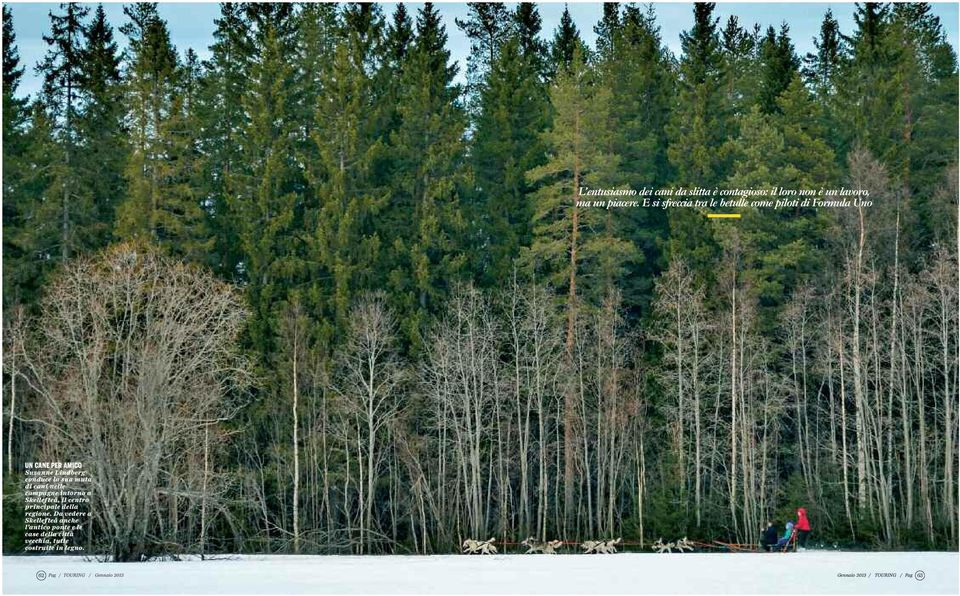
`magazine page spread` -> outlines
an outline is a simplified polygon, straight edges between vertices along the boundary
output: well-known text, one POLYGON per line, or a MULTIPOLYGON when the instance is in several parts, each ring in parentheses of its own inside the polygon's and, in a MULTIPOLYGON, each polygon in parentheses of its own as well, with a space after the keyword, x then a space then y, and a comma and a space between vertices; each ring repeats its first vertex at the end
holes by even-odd
POLYGON ((958 594, 960 351, 957 2, 350 3, 4 2, 2 16, 2 591, 13 594, 790 594, 958 594))

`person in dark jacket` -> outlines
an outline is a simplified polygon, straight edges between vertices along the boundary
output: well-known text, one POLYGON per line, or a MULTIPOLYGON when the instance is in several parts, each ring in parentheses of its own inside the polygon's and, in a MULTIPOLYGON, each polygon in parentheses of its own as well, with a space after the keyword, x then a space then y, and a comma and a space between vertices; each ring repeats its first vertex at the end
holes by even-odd
POLYGON ((806 510, 803 506, 797 509, 797 522, 795 527, 798 534, 797 538, 799 550, 804 550, 808 534, 810 533, 811 529, 806 510))
POLYGON ((769 552, 773 549, 771 548, 776 545, 778 541, 778 536, 777 529, 771 521, 768 521, 765 529, 762 534, 760 544, 761 548, 769 552))

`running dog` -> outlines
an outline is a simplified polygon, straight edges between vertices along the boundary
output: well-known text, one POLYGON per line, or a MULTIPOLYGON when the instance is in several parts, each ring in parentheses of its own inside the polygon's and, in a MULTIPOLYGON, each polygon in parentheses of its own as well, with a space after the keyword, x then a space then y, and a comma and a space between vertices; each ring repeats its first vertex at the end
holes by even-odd
POLYGON ((581 550, 582 548, 585 554, 612 554, 617 552, 616 546, 622 543, 622 538, 618 538, 614 540, 605 540, 597 541, 589 540, 580 544, 581 550))
POLYGON ((691 552, 695 549, 693 545, 686 536, 679 540, 674 543, 675 548, 680 552, 691 552))
POLYGON ((595 554, 599 552, 598 549, 603 543, 603 541, 598 541, 588 540, 580 544, 580 548, 584 550, 584 554, 595 554))
POLYGON ((661 538, 657 538, 659 539, 653 544, 651 548, 659 554, 666 553, 671 553, 675 546, 674 542, 664 543, 661 538))
POLYGON ((464 540, 462 544, 462 553, 467 554, 497 554, 497 548, 492 544, 497 539, 491 538, 486 541, 479 541, 471 539, 464 540))
POLYGON ((616 538, 618 539, 604 541, 603 545, 599 550, 604 554, 615 554, 617 551, 617 546, 622 544, 622 538, 616 538))
POLYGON ((526 554, 535 554, 539 553, 544 554, 556 554, 556 549, 563 545, 562 541, 554 540, 543 543, 539 542, 534 537, 530 537, 519 543, 527 548, 526 554))

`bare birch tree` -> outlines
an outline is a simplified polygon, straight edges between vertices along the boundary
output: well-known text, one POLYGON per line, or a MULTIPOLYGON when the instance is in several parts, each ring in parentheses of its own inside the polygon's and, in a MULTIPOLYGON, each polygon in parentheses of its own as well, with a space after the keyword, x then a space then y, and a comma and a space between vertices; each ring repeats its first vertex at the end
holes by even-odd
POLYGON ((233 398, 251 382, 247 367, 234 345, 246 313, 235 290, 195 267, 177 263, 135 245, 125 244, 111 248, 101 255, 72 263, 54 279, 42 307, 38 341, 27 357, 31 383, 43 405, 35 421, 45 429, 45 450, 50 457, 83 461, 90 471, 93 491, 92 512, 104 533, 105 547, 115 561, 133 560, 151 554, 150 534, 156 521, 155 502, 159 494, 176 492, 170 467, 179 452, 203 452, 202 432, 210 425, 233 417, 237 403, 233 398))

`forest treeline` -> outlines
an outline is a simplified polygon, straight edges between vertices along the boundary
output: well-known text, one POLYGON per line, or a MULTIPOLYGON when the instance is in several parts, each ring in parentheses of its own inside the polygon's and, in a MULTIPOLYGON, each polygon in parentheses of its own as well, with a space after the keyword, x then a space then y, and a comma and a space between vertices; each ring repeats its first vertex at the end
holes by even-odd
POLYGON ((450 552, 463 538, 680 538, 756 541, 765 520, 786 521, 801 504, 809 510, 815 544, 957 549, 958 264, 957 259, 958 60, 929 4, 857 4, 852 31, 843 31, 828 10, 810 55, 798 56, 787 24, 767 28, 715 16, 713 3, 695 3, 679 56, 666 49, 653 7, 605 2, 594 47, 588 47, 567 11, 554 32, 544 32, 536 5, 471 4, 459 26, 472 44, 461 80, 438 8, 362 4, 222 4, 207 61, 175 48, 155 3, 125 6, 124 52, 101 7, 66 3, 51 12, 46 57, 35 67, 43 89, 30 98, 16 93, 23 73, 8 7, 3 8, 4 545, 15 553, 22 541, 21 463, 41 459, 83 460, 91 468, 94 514, 80 542, 122 560, 174 552, 450 552), (873 206, 844 209, 741 210, 740 220, 709 220, 697 209, 578 209, 574 192, 579 186, 626 188, 686 186, 868 189, 873 206))

